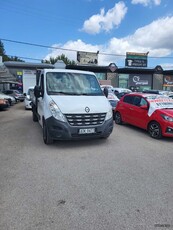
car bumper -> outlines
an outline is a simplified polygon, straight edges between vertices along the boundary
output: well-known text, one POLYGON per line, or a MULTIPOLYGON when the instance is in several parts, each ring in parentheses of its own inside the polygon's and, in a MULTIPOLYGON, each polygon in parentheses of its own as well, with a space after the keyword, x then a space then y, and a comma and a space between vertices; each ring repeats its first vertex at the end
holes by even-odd
POLYGON ((169 124, 165 126, 164 125, 164 129, 162 129, 162 135, 168 137, 173 137, 173 124, 169 124))
POLYGON ((97 126, 92 126, 76 127, 71 126, 66 122, 61 122, 52 117, 51 117, 46 120, 46 126, 47 126, 50 137, 55 140, 62 140, 81 139, 102 138, 106 138, 107 137, 112 133, 113 129, 113 119, 108 119, 110 120, 106 121, 101 125, 97 126), (91 128, 95 128, 95 132, 90 134, 79 134, 79 130, 82 129, 89 129, 91 128))

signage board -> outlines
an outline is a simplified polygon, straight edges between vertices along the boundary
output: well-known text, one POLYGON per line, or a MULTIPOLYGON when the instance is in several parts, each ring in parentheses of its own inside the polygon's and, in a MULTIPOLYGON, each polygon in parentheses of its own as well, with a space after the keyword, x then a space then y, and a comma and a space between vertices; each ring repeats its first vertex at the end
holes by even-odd
POLYGON ((77 60, 79 64, 88 64, 92 65, 90 64, 97 65, 98 63, 98 52, 96 53, 92 52, 88 52, 78 51, 77 54, 77 60))
POLYGON ((147 67, 147 58, 146 60, 144 59, 135 59, 137 58, 133 59, 126 58, 125 61, 125 66, 132 67, 147 67))
POLYGON ((151 86, 151 83, 152 75, 146 74, 130 74, 129 77, 129 87, 134 86, 151 86))
POLYGON ((125 66, 132 67, 147 67, 147 62, 148 52, 146 53, 140 53, 130 52, 126 52, 125 66))
POLYGON ((164 80, 163 78, 164 82, 163 86, 173 86, 173 75, 168 75, 164 76, 164 80))

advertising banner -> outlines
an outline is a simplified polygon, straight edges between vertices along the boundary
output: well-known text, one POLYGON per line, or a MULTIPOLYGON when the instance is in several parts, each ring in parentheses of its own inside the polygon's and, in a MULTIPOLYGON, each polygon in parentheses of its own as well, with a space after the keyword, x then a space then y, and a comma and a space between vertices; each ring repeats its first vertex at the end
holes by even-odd
POLYGON ((90 64, 97 65, 98 63, 98 52, 96 53, 90 52, 86 52, 78 51, 77 54, 77 60, 79 64, 88 64, 92 65, 90 64))
POLYGON ((151 86, 152 79, 152 75, 146 74, 130 74, 129 77, 129 87, 134 86, 151 86))
POLYGON ((125 66, 132 67, 147 67, 148 52, 146 53, 140 53, 130 52, 126 52, 125 66))
POLYGON ((169 76, 164 76, 164 81, 163 86, 173 86, 173 76, 171 75, 167 75, 169 76))
POLYGON ((157 109, 169 108, 173 108, 173 99, 168 97, 165 97, 165 98, 161 96, 158 96, 158 98, 152 100, 148 100, 150 101, 150 107, 148 113, 149 116, 151 116, 153 112, 157 109))

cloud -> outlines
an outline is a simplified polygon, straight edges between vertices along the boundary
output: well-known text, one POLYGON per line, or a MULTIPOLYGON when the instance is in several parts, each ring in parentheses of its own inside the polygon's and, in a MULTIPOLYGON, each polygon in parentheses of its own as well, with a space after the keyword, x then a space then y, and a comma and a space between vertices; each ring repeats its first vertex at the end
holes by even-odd
POLYGON ((153 4, 156 5, 160 5, 161 4, 161 0, 132 0, 131 3, 134 4, 141 4, 145 6, 149 6, 153 4))
POLYGON ((71 41, 71 40, 66 43, 62 45, 63 44, 56 44, 52 45, 52 49, 49 50, 49 54, 43 59, 45 59, 49 60, 50 57, 54 57, 54 58, 63 54, 65 54, 68 58, 68 59, 76 61, 77 59, 77 51, 93 52, 97 52, 98 50, 102 50, 102 46, 96 45, 87 44, 81 40, 79 39, 75 41, 71 41))
POLYGON ((103 31, 104 31, 108 32, 114 28, 117 28, 120 24, 121 22, 124 18, 127 12, 127 7, 126 7, 124 2, 120 1, 119 3, 115 4, 115 6, 113 8, 108 10, 106 13, 104 9, 102 9, 100 10, 100 14, 97 14, 92 16, 87 20, 84 22, 82 30, 83 31, 90 34, 97 34, 103 31))
MULTIPOLYGON (((53 46, 74 50, 90 52, 95 52, 99 51, 99 60, 98 58, 99 65, 107 65, 112 62, 114 62, 119 66, 123 62, 123 66, 126 52, 136 52, 145 53, 149 51, 149 56, 154 57, 165 57, 171 55, 173 51, 173 39, 171 39, 173 36, 173 17, 165 17, 154 21, 148 25, 137 29, 134 34, 125 37, 119 38, 113 37, 105 44, 94 45, 88 44, 81 40, 73 41, 69 41, 63 45, 57 44, 53 46)), ((52 50, 47 57, 51 56, 55 57, 63 53, 70 59, 76 61, 76 55, 77 57, 76 51, 52 50)))

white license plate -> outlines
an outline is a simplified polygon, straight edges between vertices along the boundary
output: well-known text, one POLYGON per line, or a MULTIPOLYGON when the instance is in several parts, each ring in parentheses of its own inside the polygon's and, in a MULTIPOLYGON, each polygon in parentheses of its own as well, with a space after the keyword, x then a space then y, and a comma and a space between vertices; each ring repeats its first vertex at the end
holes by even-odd
POLYGON ((90 134, 95 133, 95 128, 90 128, 86 129, 79 129, 79 134, 90 134))

